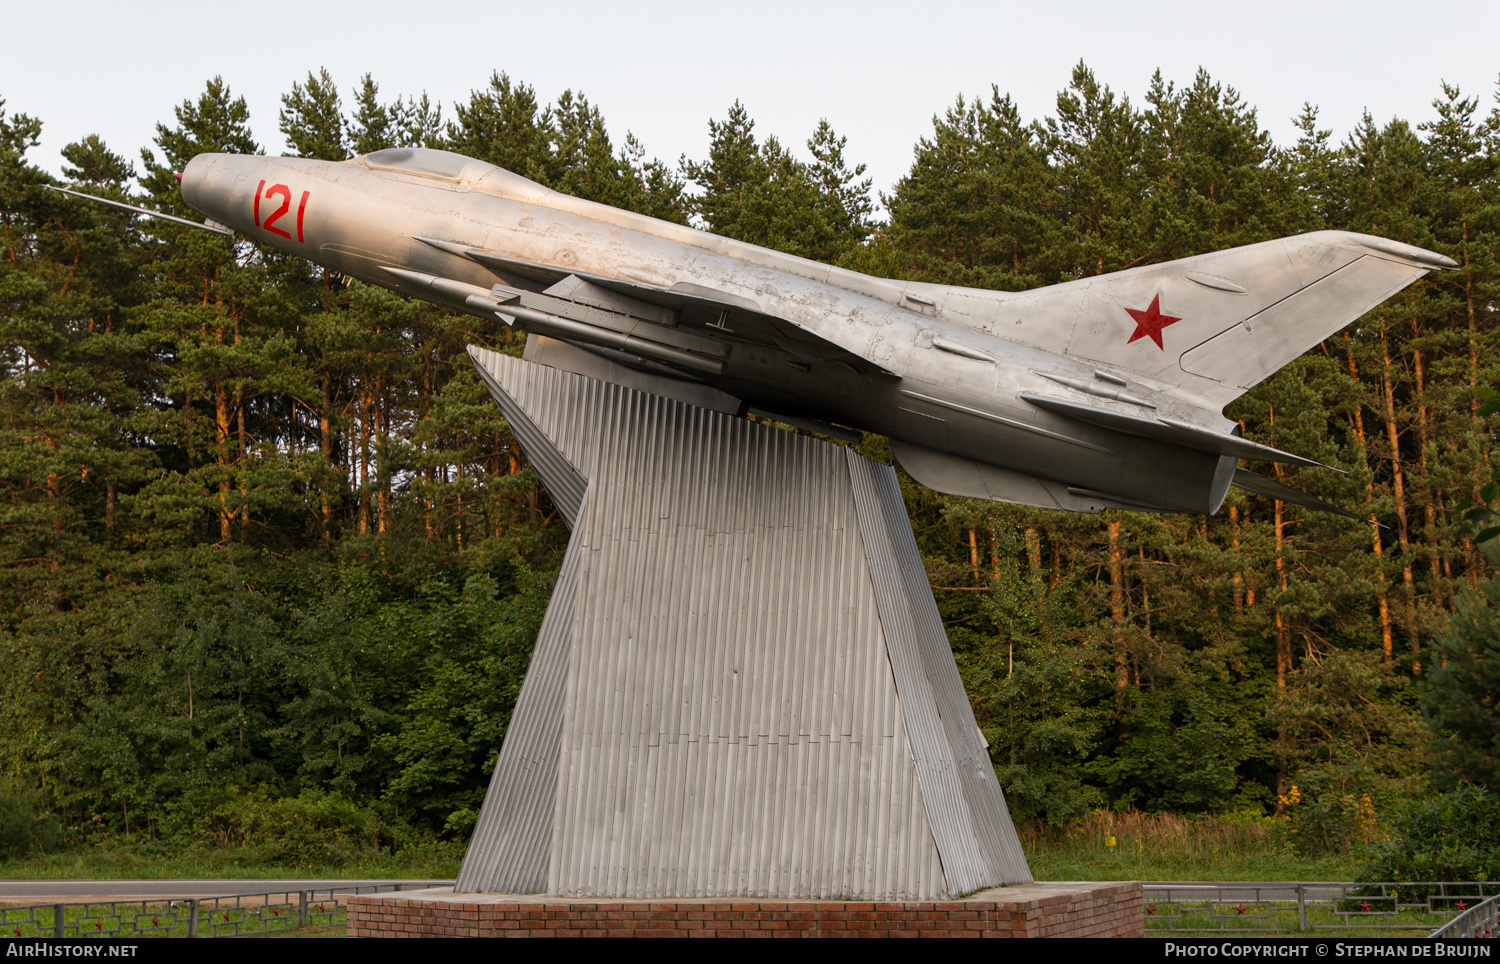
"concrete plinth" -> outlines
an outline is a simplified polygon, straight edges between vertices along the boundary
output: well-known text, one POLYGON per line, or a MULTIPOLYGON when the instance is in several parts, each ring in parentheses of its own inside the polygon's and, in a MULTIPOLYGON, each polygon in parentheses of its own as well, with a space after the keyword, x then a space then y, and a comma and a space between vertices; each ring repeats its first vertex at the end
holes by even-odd
POLYGON ((986 890, 956 901, 817 901, 747 900, 738 898, 571 900, 519 895, 455 894, 448 888, 353 897, 348 902, 348 932, 350 937, 841 937, 946 937, 961 938, 1140 937, 1144 935, 1143 893, 1141 882, 1037 883, 986 890))

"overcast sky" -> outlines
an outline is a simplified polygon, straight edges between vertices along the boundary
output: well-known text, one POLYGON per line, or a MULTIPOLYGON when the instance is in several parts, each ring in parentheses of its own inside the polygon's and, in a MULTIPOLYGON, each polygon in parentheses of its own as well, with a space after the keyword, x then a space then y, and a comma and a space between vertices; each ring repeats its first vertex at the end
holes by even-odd
POLYGON ((498 69, 533 87, 545 103, 571 87, 599 105, 617 144, 632 130, 654 157, 706 156, 708 119, 723 117, 736 98, 744 102, 760 136, 774 135, 800 151, 822 117, 848 139, 847 158, 867 164, 877 190, 886 190, 909 169, 914 145, 960 94, 988 96, 991 85, 1011 94, 1027 119, 1047 116, 1080 59, 1106 84, 1138 104, 1156 68, 1181 87, 1201 68, 1241 93, 1279 144, 1295 140, 1291 121, 1306 100, 1320 107, 1322 123, 1340 140, 1368 109, 1380 123, 1395 117, 1423 123, 1445 80, 1479 99, 1481 114, 1491 110, 1500 69, 1500 3, 1321 2, 1270 0, 1224 4, 1199 2, 928 3, 706 2, 387 2, 323 4, 274 0, 233 4, 81 2, 62 8, 9 0, 3 18, 7 52, 0 59, 0 93, 7 111, 38 116, 46 125, 34 161, 57 172, 59 148, 92 132, 133 160, 179 103, 200 93, 207 79, 218 74, 249 103, 255 136, 268 152, 284 150, 277 117, 282 93, 317 68, 326 66, 346 94, 365 71, 374 74, 384 97, 425 92, 450 110, 498 69))

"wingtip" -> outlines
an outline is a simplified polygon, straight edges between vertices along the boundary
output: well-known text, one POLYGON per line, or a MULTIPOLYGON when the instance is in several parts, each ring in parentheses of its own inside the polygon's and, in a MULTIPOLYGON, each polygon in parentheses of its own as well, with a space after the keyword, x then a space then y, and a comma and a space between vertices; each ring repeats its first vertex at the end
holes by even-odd
POLYGON ((1356 240, 1359 245, 1377 253, 1395 257, 1432 268, 1448 270, 1458 267, 1458 263, 1445 255, 1421 247, 1371 235, 1357 235, 1356 240))

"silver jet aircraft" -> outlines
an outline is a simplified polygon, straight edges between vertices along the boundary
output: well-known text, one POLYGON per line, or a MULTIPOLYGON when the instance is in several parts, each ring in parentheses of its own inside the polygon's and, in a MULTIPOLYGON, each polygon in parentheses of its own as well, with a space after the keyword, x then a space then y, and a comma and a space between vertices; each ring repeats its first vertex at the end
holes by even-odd
POLYGON ((1221 409, 1240 394, 1429 271, 1455 263, 1428 250, 1362 234, 1322 231, 1017 293, 883 280, 560 194, 491 164, 443 151, 402 147, 341 162, 220 154, 199 154, 180 175, 183 199, 214 222, 362 281, 525 329, 527 358, 722 410, 755 411, 837 436, 845 426, 887 435, 902 466, 918 481, 943 493, 1091 513, 1107 508, 1213 514, 1232 484, 1308 507, 1348 513, 1238 466, 1240 459, 1316 464, 1241 437, 1221 409))

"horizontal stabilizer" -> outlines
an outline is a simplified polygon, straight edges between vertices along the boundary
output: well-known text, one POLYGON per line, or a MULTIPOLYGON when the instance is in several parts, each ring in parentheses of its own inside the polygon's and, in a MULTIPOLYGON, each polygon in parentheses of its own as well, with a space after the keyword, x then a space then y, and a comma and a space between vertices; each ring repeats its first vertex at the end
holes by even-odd
POLYGON ((1265 497, 1319 511, 1354 519, 1363 518, 1340 507, 1316 498, 1268 477, 1243 469, 1237 469, 1232 480, 1235 486, 1265 497))
POLYGON ((1053 397, 1024 393, 1020 397, 1031 404, 1048 411, 1111 430, 1200 451, 1243 459, 1286 463, 1305 466, 1331 468, 1318 462, 1235 436, 1219 433, 1184 422, 1166 418, 1151 418, 1119 413, 1053 397))

